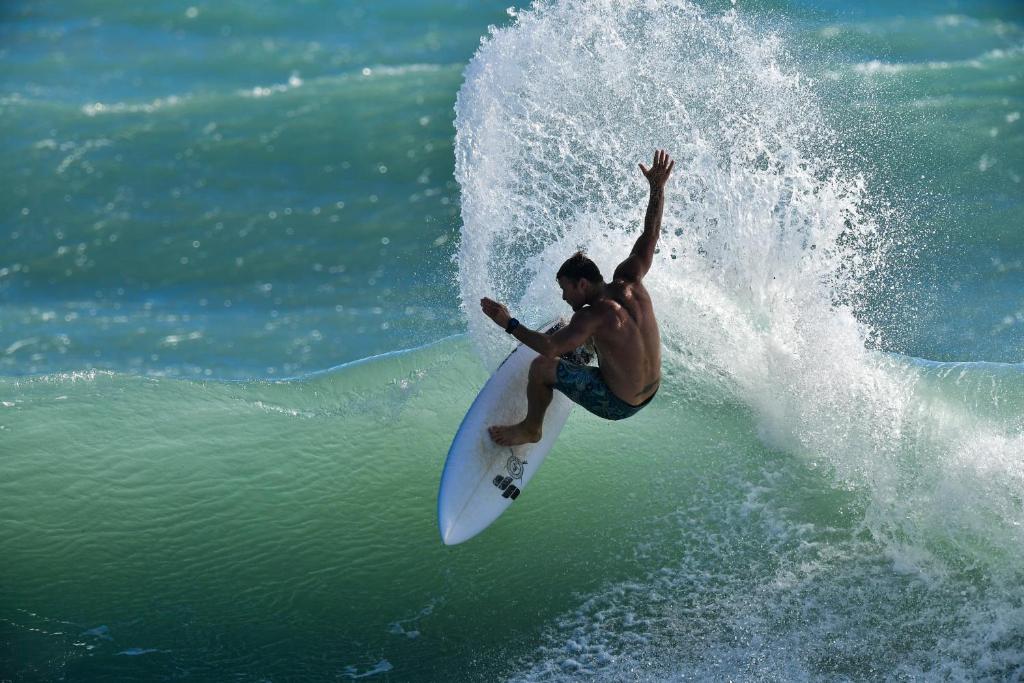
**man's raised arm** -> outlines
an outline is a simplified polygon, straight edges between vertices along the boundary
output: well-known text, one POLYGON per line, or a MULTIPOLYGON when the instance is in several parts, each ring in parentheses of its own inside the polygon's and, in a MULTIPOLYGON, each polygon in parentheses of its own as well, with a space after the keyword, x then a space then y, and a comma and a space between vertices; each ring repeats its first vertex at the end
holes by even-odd
POLYGON ((664 150, 656 150, 651 168, 639 164, 640 169, 650 184, 650 197, 645 219, 643 232, 637 240, 629 257, 616 268, 612 279, 638 281, 643 278, 652 265, 657 240, 659 236, 664 205, 664 191, 665 185, 674 166, 674 162, 664 150))

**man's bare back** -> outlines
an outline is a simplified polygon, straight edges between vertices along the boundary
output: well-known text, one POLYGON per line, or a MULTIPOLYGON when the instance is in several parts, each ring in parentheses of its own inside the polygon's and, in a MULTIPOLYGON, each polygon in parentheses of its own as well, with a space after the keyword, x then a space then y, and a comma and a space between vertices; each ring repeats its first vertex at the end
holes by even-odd
POLYGON ((631 416, 648 403, 657 391, 660 381, 660 337, 650 297, 641 281, 652 265, 664 204, 664 188, 674 164, 666 152, 658 150, 650 170, 640 163, 640 169, 649 182, 651 192, 643 231, 630 254, 616 269, 611 282, 604 282, 596 265, 580 251, 565 262, 556 277, 563 299, 576 311, 568 325, 550 335, 526 328, 510 315, 505 306, 488 298, 480 299, 483 312, 517 339, 540 354, 531 366, 527 390, 528 414, 519 424, 490 427, 491 439, 504 446, 538 441, 541 437, 544 415, 555 387, 575 402, 601 417, 616 420, 631 416), (593 340, 599 359, 599 368, 579 366, 560 359, 562 355, 588 343, 593 340))
POLYGON ((650 397, 660 384, 660 336, 649 294, 641 282, 614 280, 605 286, 603 294, 590 306, 598 316, 599 323, 592 337, 603 377, 616 396, 633 405, 638 405, 650 397))

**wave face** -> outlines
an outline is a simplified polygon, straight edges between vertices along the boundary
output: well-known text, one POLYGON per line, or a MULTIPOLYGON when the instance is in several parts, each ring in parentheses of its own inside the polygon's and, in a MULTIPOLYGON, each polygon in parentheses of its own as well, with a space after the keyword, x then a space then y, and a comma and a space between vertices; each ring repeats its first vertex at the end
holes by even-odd
MULTIPOLYGON (((884 229, 899 214, 872 195, 869 177, 850 171, 836 133, 827 126, 809 81, 792 63, 781 40, 754 29, 732 11, 712 13, 685 1, 583 2, 540 3, 508 28, 494 31, 469 65, 457 105, 456 174, 463 193, 459 280, 474 347, 490 365, 506 350, 500 331, 474 310, 482 292, 506 301, 520 317, 537 321, 562 311, 554 274, 563 259, 582 246, 607 274, 626 256, 642 223, 647 187, 634 165, 656 147, 666 148, 679 160, 668 190, 660 249, 647 279, 662 330, 667 400, 739 405, 749 410, 763 446, 793 454, 866 498, 859 530, 883 547, 894 563, 935 579, 981 574, 995 586, 995 600, 1019 605, 1024 555, 1024 421, 1024 365, 930 365, 872 350, 877 332, 855 315, 870 285, 901 264, 890 260, 888 246, 898 239, 884 229)), ((1011 619, 1018 644, 1023 623, 1019 609, 1011 619)), ((677 434, 670 416, 660 429, 677 434)))
MULTIPOLYGON (((0 418, 5 474, 0 483, 0 545, 8 549, 0 574, 10 599, 0 603, 0 666, 18 676, 104 680, 159 677, 186 670, 201 680, 222 680, 228 672, 266 679, 352 677, 388 671, 405 680, 792 680, 883 677, 1012 679, 1022 666, 1020 588, 1007 577, 1020 567, 1019 547, 1004 545, 1000 570, 978 538, 946 536, 969 566, 923 557, 929 548, 908 537, 901 546, 872 532, 873 496, 758 438, 759 418, 746 406, 675 396, 655 402, 621 430, 575 411, 553 454, 520 502, 484 534, 454 553, 437 540, 434 497, 443 454, 469 403, 485 378, 465 337, 288 381, 202 382, 101 372, 64 373, 26 379, 0 378, 0 418)), ((904 365, 927 393, 981 408, 1014 368, 904 365)), ((958 506, 1005 503, 998 490, 978 491, 979 478, 964 457, 961 481, 933 482, 950 501, 950 526, 963 518, 958 506)), ((918 477, 935 476, 936 466, 921 462, 918 477)), ((1022 396, 1014 403, 999 408, 1019 415, 1022 396)))

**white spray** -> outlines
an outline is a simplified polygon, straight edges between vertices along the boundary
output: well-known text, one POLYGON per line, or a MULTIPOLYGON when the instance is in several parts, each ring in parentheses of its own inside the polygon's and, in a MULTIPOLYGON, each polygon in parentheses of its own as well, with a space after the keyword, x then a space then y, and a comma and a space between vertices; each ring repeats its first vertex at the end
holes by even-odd
POLYGON ((537 4, 506 29, 493 29, 470 64, 457 103, 456 176, 462 190, 462 238, 458 257, 460 291, 475 349, 492 366, 508 350, 508 340, 477 308, 481 295, 505 301, 516 316, 533 325, 566 311, 553 277, 565 257, 582 246, 607 275, 628 252, 642 224, 647 187, 636 166, 658 146, 678 159, 668 190, 660 249, 647 280, 662 330, 666 401, 683 397, 740 403, 752 410, 762 441, 834 470, 837 479, 871 494, 865 527, 889 545, 898 561, 931 566, 935 554, 963 558, 964 545, 972 546, 966 562, 1002 568, 1011 581, 1024 567, 1024 427, 1019 418, 997 421, 965 411, 956 401, 925 392, 928 374, 905 360, 866 349, 869 331, 850 309, 873 274, 885 266, 884 237, 867 209, 867 179, 842 169, 836 135, 825 125, 812 86, 791 63, 777 37, 759 32, 732 11, 712 14, 684 0, 569 0, 537 4))

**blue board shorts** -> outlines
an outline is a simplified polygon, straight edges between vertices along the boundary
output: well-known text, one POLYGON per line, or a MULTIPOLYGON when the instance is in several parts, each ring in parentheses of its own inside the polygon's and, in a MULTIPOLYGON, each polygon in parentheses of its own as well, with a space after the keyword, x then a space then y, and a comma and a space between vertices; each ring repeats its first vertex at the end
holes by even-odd
POLYGON ((616 396, 607 385, 597 367, 575 364, 560 358, 557 368, 555 388, 565 395, 571 400, 597 416, 610 420, 619 420, 631 417, 647 405, 654 398, 653 394, 641 404, 636 406, 631 405, 616 396))

